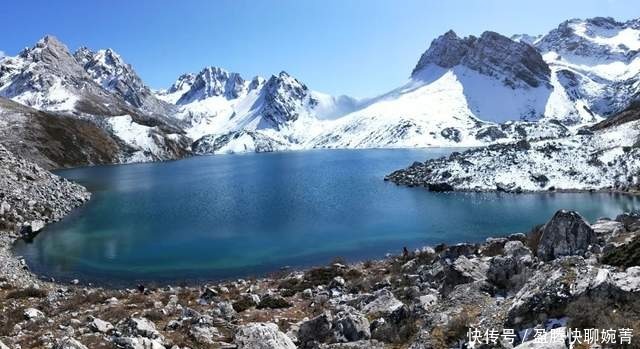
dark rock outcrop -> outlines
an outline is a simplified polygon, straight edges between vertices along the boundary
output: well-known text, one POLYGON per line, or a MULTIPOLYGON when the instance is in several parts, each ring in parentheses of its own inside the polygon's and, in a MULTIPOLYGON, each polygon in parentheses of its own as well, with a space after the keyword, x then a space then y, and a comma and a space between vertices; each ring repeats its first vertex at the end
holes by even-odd
POLYGON ((563 256, 582 254, 586 252, 591 244, 595 243, 597 238, 595 233, 586 221, 577 212, 573 211, 559 210, 553 217, 553 218, 542 227, 542 233, 537 251, 537 256, 543 260, 548 261, 563 256))

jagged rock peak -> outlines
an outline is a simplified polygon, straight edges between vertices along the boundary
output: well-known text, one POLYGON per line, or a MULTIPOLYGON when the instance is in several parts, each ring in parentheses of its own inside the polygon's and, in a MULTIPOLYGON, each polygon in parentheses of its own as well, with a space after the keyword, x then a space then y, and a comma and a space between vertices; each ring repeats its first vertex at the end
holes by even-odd
POLYGON ((298 80, 294 77, 289 74, 285 71, 281 71, 278 75, 272 75, 266 83, 265 87, 269 93, 273 93, 284 92, 292 93, 294 97, 301 98, 306 95, 308 91, 308 87, 303 83, 298 80))
POLYGON ((85 47, 81 47, 74 54, 76 61, 83 66, 84 70, 90 75, 93 80, 109 91, 114 93, 122 98, 131 105, 149 112, 156 112, 161 113, 165 112, 166 107, 152 96, 149 89, 135 71, 131 65, 127 64, 119 54, 112 49, 108 48, 99 50, 95 52, 85 47))
POLYGON ((84 75, 85 73, 81 66, 77 63, 75 59, 71 54, 66 45, 65 45, 55 37, 51 35, 47 35, 40 39, 32 48, 26 48, 19 53, 19 57, 28 61, 36 63, 42 63, 46 65, 51 69, 60 71, 70 75, 84 75))
POLYGON ((115 79, 125 79, 136 85, 142 89, 144 85, 131 66, 124 61, 121 56, 111 49, 104 49, 94 52, 85 47, 82 47, 73 54, 76 59, 92 77, 97 82, 106 87, 115 79))
POLYGON ((459 64, 461 60, 467 52, 472 44, 476 39, 473 35, 463 39, 459 37, 453 30, 449 30, 444 34, 433 40, 429 48, 421 57, 418 63, 414 69, 412 75, 416 74, 429 64, 434 64, 444 68, 450 68, 459 64))
POLYGON ((192 73, 187 73, 179 76, 178 78, 171 86, 167 91, 169 93, 174 93, 179 91, 186 90, 191 87, 195 80, 196 75, 192 73))
POLYGON ((221 68, 209 66, 205 68, 197 74, 193 80, 190 90, 183 95, 177 102, 177 104, 184 104, 214 96, 222 96, 231 99, 237 98, 245 91, 245 80, 237 73, 229 72, 221 68))
POLYGON ((86 64, 91 60, 92 60, 95 54, 93 51, 85 46, 82 46, 76 50, 73 55, 78 62, 79 63, 84 66, 86 64))
POLYGON ((434 40, 429 48, 421 57, 412 74, 412 78, 419 78, 419 73, 428 66, 432 64, 449 69, 461 65, 481 73, 501 80, 507 85, 513 87, 536 87, 549 82, 550 70, 538 51, 530 45, 522 42, 517 42, 495 32, 486 31, 478 38, 474 36, 463 38, 459 37, 451 30, 434 40))
POLYGON ((265 103, 262 109, 262 114, 264 118, 270 126, 279 129, 285 122, 298 120, 300 108, 314 108, 318 103, 311 95, 307 86, 286 72, 282 71, 277 75, 272 75, 265 84, 263 90, 265 103))

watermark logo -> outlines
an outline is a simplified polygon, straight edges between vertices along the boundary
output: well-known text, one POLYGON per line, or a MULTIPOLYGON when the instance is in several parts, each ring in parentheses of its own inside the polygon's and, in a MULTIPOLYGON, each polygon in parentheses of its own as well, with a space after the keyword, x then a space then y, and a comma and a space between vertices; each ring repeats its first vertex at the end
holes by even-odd
POLYGON ((482 345, 495 344, 499 342, 515 345, 521 344, 528 341, 539 344, 567 343, 572 347, 579 344, 587 344, 591 345, 602 344, 631 344, 633 336, 633 329, 629 328, 611 329, 599 329, 595 328, 585 329, 574 329, 561 327, 548 330, 543 328, 528 329, 518 333, 513 329, 503 329, 500 331, 493 329, 482 330, 477 328, 470 328, 468 332, 468 343, 470 348, 474 348, 482 345))

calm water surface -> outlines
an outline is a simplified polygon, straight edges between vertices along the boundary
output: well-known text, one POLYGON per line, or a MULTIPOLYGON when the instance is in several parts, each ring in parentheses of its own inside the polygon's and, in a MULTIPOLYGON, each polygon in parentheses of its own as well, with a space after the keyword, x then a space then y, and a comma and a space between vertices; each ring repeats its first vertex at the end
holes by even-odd
POLYGON ((83 281, 127 285, 139 281, 174 282, 229 278, 259 275, 287 266, 301 267, 326 263, 338 255, 352 261, 380 257, 389 252, 398 253, 403 246, 414 247, 445 242, 481 241, 490 236, 527 231, 535 224, 544 222, 559 208, 577 209, 590 221, 602 216, 612 216, 640 205, 638 198, 605 194, 545 194, 533 195, 454 193, 431 193, 419 188, 400 187, 382 180, 385 174, 419 160, 446 155, 450 150, 326 150, 280 153, 207 156, 172 162, 84 168, 60 171, 60 175, 85 185, 93 192, 93 200, 60 222, 49 226, 30 243, 21 242, 16 245, 16 254, 24 256, 34 272, 64 280, 78 278, 83 281))

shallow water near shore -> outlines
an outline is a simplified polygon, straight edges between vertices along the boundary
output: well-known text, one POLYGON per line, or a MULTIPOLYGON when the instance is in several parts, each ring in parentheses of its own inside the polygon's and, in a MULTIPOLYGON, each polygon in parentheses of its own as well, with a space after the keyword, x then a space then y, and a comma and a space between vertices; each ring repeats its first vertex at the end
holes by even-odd
POLYGON ((431 193, 421 188, 405 188, 382 180, 385 174, 419 161, 448 154, 452 149, 322 150, 295 152, 206 156, 171 162, 82 168, 59 171, 59 175, 83 184, 93 193, 92 200, 60 222, 50 225, 30 242, 18 241, 14 253, 24 256, 33 272, 60 280, 79 279, 83 282, 127 286, 140 282, 177 283, 263 275, 286 266, 301 267, 324 264, 339 256, 349 261, 382 258, 387 252, 399 253, 404 245, 411 248, 427 245, 483 240, 487 237, 529 231, 533 225, 543 223, 559 208, 574 209, 591 221, 604 216, 611 217, 640 206, 640 198, 606 193, 551 193, 522 195, 499 193, 431 193))

